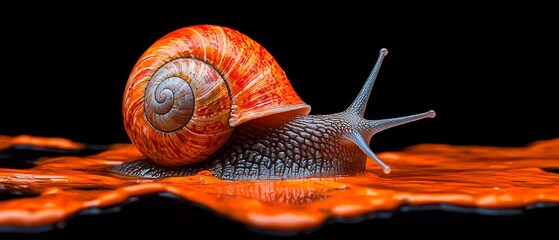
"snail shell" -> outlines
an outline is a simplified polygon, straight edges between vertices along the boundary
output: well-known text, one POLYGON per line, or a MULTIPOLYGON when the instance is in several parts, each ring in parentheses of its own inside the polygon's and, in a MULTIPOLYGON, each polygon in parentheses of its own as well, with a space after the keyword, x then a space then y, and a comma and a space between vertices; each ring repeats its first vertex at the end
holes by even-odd
POLYGON ((162 166, 181 166, 203 161, 227 142, 235 126, 254 119, 274 114, 293 111, 305 115, 309 113, 310 107, 296 94, 284 72, 269 52, 256 42, 238 31, 224 27, 209 25, 197 25, 176 30, 166 35, 157 41, 142 55, 133 68, 126 85, 123 100, 123 118, 125 129, 133 144, 152 161, 162 166))

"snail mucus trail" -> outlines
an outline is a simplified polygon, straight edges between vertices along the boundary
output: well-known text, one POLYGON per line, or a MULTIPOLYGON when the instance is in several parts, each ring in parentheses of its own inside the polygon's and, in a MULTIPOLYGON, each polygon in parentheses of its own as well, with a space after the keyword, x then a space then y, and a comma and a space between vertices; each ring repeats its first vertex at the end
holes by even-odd
MULTIPOLYGON (((364 172, 367 159, 371 159, 381 166, 385 174, 390 173, 390 167, 377 157, 369 147, 371 137, 378 132, 400 125, 426 118, 432 118, 436 116, 433 110, 418 114, 403 117, 375 120, 368 120, 363 117, 371 91, 383 60, 387 53, 387 49, 381 49, 378 59, 364 85, 351 105, 344 111, 337 113, 325 115, 309 115, 303 114, 299 111, 289 111, 272 114, 247 121, 235 127, 230 136, 222 146, 213 153, 198 162, 175 166, 166 166, 155 162, 148 158, 125 163, 111 168, 112 172, 124 175, 147 178, 156 178, 193 175, 203 170, 209 170, 214 177, 229 180, 272 179, 323 177, 358 174, 364 172)), ((169 148, 183 148, 188 147, 175 144, 169 148)))

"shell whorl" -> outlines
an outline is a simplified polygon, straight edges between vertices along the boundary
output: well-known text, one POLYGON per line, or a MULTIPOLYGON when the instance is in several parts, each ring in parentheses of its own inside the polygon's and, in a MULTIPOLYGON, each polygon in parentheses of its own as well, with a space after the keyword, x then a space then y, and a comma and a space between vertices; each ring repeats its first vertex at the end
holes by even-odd
POLYGON ((295 92, 285 74, 273 57, 260 45, 246 36, 233 29, 209 25, 198 25, 177 30, 168 34, 154 43, 141 57, 133 68, 126 86, 123 101, 123 117, 125 128, 131 140, 142 153, 158 164, 169 166, 186 165, 204 160, 227 142, 235 126, 259 117, 290 111, 296 111, 301 114, 308 114, 310 107, 301 100, 295 92))
POLYGON ((191 80, 190 76, 186 77, 178 75, 182 72, 182 68, 191 69, 189 65, 183 64, 182 60, 174 60, 163 65, 152 77, 149 81, 146 87, 144 106, 145 110, 145 115, 150 124, 156 129, 166 132, 172 132, 186 125, 190 120, 193 114, 194 106, 194 94, 190 84, 185 80, 191 80))

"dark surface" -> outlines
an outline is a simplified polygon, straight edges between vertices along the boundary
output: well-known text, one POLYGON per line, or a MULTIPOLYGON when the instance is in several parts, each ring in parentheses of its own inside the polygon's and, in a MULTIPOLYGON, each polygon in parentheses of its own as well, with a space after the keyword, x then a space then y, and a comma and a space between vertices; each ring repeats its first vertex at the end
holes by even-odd
POLYGON ((68 221, 49 226, 34 228, 0 228, 0 236, 8 238, 35 239, 67 238, 75 239, 87 236, 103 238, 107 236, 146 237, 151 235, 160 238, 170 237, 174 239, 193 237, 195 231, 210 239, 221 238, 280 239, 288 237, 295 239, 324 239, 344 237, 354 238, 384 236, 393 238, 402 236, 425 237, 437 237, 462 236, 477 237, 490 236, 507 237, 523 235, 533 237, 546 236, 551 238, 556 231, 554 227, 556 223, 553 219, 559 212, 559 206, 533 205, 526 209, 492 210, 459 207, 447 205, 435 205, 415 207, 405 206, 392 212, 379 212, 362 218, 342 219, 331 219, 320 228, 297 232, 281 232, 250 228, 232 220, 219 216, 204 208, 166 193, 130 199, 128 203, 105 209, 89 209, 72 216, 68 221))
POLYGON ((108 149, 108 146, 102 145, 85 145, 83 149, 63 149, 44 147, 40 147, 29 145, 16 145, 0 151, 0 168, 7 168, 24 169, 33 167, 36 160, 42 157, 76 156, 83 156, 92 155, 108 149))

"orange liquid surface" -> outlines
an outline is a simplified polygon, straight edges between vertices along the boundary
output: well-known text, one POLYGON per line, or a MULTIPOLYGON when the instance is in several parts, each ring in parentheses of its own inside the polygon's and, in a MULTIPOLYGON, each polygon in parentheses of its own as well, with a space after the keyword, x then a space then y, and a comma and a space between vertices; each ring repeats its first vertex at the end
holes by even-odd
MULTIPOLYGON (((445 203, 469 207, 498 208, 519 208, 535 203, 559 203, 559 174, 553 172, 559 169, 559 139, 542 140, 523 147, 456 146, 438 144, 421 144, 396 152, 385 152, 377 155, 393 168, 391 174, 386 174, 372 161, 368 161, 366 174, 354 176, 268 181, 224 181, 211 176, 207 171, 194 176, 159 179, 145 179, 125 177, 107 172, 108 168, 125 162, 144 158, 132 144, 117 144, 109 146, 109 150, 85 157, 62 157, 40 158, 31 169, 0 168, 0 190, 40 194, 36 197, 20 198, 0 201, 0 226, 39 226, 58 222, 84 209, 95 207, 109 207, 125 202, 129 197, 162 192, 168 192, 207 207, 221 215, 257 228, 294 231, 320 226, 327 219, 333 217, 354 217, 377 211, 391 211, 403 205, 417 205, 445 203)), ((0 152, 16 144, 65 149, 80 149, 85 146, 67 139, 26 136, 0 136, 0 152)))

